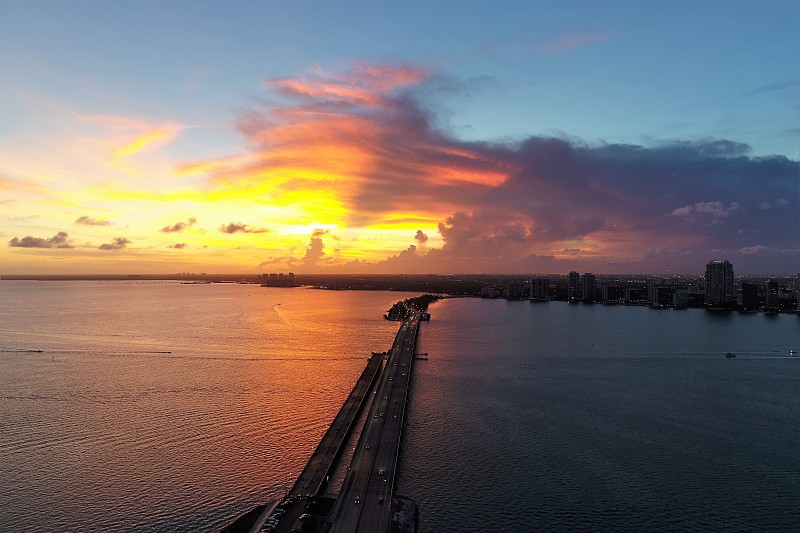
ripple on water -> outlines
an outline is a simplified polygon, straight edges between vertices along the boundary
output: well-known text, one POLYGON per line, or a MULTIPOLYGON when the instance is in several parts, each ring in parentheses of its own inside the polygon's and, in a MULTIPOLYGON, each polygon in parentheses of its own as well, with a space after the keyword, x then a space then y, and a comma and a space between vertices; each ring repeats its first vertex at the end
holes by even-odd
POLYGON ((0 314, 0 373, 4 378, 0 402, 0 472, 1 530, 58 531, 215 530, 243 512, 284 492, 312 451, 360 373, 367 354, 390 343, 396 325, 383 322, 381 315, 402 294, 281 291, 241 285, 171 286, 54 283, 45 291, 5 291, 0 314), (280 300, 284 320, 278 320, 273 307, 280 300))

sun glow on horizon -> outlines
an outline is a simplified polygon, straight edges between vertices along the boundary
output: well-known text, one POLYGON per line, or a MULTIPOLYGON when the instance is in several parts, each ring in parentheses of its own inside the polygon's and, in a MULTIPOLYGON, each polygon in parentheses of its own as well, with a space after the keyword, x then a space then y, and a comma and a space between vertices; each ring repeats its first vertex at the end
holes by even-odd
POLYGON ((0 149, 0 204, 4 216, 1 272, 91 273, 200 271, 213 272, 260 272, 266 269, 311 272, 410 272, 568 271, 581 265, 599 265, 584 270, 625 270, 629 264, 652 266, 669 259, 707 253, 717 241, 731 242, 727 249, 744 254, 798 255, 799 249, 758 244, 769 216, 782 221, 794 203, 781 181, 792 161, 747 158, 745 147, 726 140, 656 146, 590 144, 559 137, 531 137, 522 142, 494 143, 462 140, 438 122, 432 95, 454 81, 424 66, 357 63, 339 72, 315 66, 296 76, 267 78, 262 85, 270 97, 231 117, 231 132, 237 131, 241 141, 217 149, 213 132, 191 121, 168 117, 76 111, 64 102, 52 103, 41 114, 42 132, 24 132, 0 149), (753 202, 721 186, 697 198, 690 186, 677 195, 671 189, 675 176, 696 176, 710 168, 724 176, 777 175, 774 196, 753 202), (738 241, 727 237, 735 220, 738 241), (745 215, 756 212, 763 218, 747 220, 745 215), (736 156, 741 168, 728 165, 736 156))

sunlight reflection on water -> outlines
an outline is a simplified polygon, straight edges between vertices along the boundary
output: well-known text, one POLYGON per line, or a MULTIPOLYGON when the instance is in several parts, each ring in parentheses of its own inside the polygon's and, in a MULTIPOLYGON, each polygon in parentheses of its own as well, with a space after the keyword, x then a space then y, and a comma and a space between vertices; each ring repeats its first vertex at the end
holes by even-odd
POLYGON ((3 383, 0 405, 3 430, 0 436, 0 498, 4 503, 0 530, 52 531, 59 530, 215 529, 251 507, 279 494, 302 467, 357 378, 370 351, 389 347, 397 325, 382 320, 383 312, 404 294, 276 289, 234 284, 182 285, 174 283, 2 282, 0 355, 3 383))

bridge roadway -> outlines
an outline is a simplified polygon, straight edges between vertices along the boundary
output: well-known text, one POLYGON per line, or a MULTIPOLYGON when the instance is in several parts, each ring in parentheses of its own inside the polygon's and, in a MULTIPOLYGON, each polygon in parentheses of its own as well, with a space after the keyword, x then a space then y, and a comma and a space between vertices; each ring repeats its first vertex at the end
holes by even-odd
POLYGON ((373 383, 381 368, 382 354, 372 354, 366 366, 347 399, 329 427, 289 493, 290 496, 301 496, 316 495, 321 492, 333 468, 335 462, 342 451, 345 442, 354 428, 358 415, 361 411, 365 399, 373 383))
POLYGON ((411 371, 417 340, 421 312, 409 306, 409 313, 398 331, 376 389, 375 396, 340 493, 322 529, 333 533, 347 533, 362 532, 375 533, 387 531, 390 523, 397 462, 411 371))
POLYGON ((368 399, 367 397, 380 371, 384 355, 373 353, 348 397, 323 436, 320 442, 284 500, 276 502, 272 505, 267 505, 260 515, 249 529, 250 533, 260 532, 266 521, 281 503, 287 519, 282 519, 274 532, 289 531, 299 516, 304 513, 311 498, 321 493, 350 435, 357 424, 358 417, 368 399), (292 504, 284 504, 290 500, 292 504))

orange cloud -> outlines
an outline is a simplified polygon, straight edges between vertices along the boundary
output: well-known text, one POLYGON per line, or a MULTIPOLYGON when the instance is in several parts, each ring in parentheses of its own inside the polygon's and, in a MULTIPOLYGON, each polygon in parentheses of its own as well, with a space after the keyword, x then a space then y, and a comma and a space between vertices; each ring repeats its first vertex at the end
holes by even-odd
MULTIPOLYGON (((271 78, 263 86, 283 97, 242 117, 237 124, 247 143, 247 152, 222 159, 186 163, 174 171, 208 175, 212 189, 202 197, 218 205, 255 207, 257 215, 272 230, 269 241, 289 246, 273 256, 307 269, 349 268, 388 271, 463 271, 465 264, 476 271, 521 271, 564 270, 562 262, 604 262, 614 268, 657 256, 684 243, 696 243, 697 255, 711 236, 693 237, 684 217, 663 215, 686 211, 688 205, 708 214, 712 209, 684 191, 693 191, 692 183, 681 183, 681 200, 673 199, 676 176, 700 176, 706 163, 725 169, 732 163, 713 154, 742 148, 727 141, 653 148, 621 145, 588 146, 574 140, 532 137, 513 145, 462 141, 438 123, 430 87, 440 82, 429 69, 379 65, 357 65, 343 73, 332 73, 316 67, 297 78, 271 78), (305 247, 294 236, 309 227, 336 227, 342 242, 312 241, 305 247), (431 238, 424 246, 414 235, 418 231, 431 238), (361 262, 348 266, 349 257, 361 262)), ((609 34, 589 34, 556 40, 542 51, 554 52, 605 42, 609 34)), ((722 206, 745 205, 738 197, 722 190, 713 196, 722 206)), ((780 162, 743 162, 741 172, 754 172, 757 165, 782 167, 780 162)), ((737 210, 719 221, 732 223, 743 211, 737 210)), ((725 230, 723 223, 708 226, 709 233, 725 230)))
POLYGON ((348 73, 331 73, 317 66, 312 69, 312 77, 303 76, 298 79, 270 78, 264 81, 264 86, 269 89, 277 89, 287 95, 294 97, 303 97, 311 99, 342 100, 356 104, 379 105, 385 103, 388 95, 394 90, 423 82, 430 76, 430 71, 423 68, 358 64, 348 73))
POLYGON ((166 124, 166 125, 153 129, 141 134, 131 141, 113 151, 112 156, 112 162, 116 168, 131 174, 134 170, 132 166, 128 161, 128 158, 141 152, 159 147, 175 137, 179 132, 181 128, 174 124, 166 124))
POLYGON ((157 141, 164 140, 167 136, 167 132, 160 130, 154 130, 138 137, 133 141, 126 145, 114 151, 113 155, 114 159, 118 159, 124 157, 134 154, 143 150, 149 145, 157 141))
POLYGON ((194 162, 182 166, 177 172, 210 172, 218 185, 227 189, 248 190, 274 205, 291 205, 318 213, 320 199, 337 209, 325 211, 334 218, 317 218, 319 222, 360 227, 378 223, 386 224, 396 212, 419 212, 422 204, 429 218, 441 219, 460 206, 466 197, 475 198, 484 192, 505 182, 516 169, 510 162, 487 151, 455 140, 433 127, 430 111, 412 96, 414 91, 435 78, 434 73, 427 68, 360 64, 343 73, 332 73, 316 67, 297 78, 273 78, 265 81, 264 86, 288 98, 286 102, 253 112, 241 118, 239 125, 253 151, 248 156, 223 160, 194 162))

